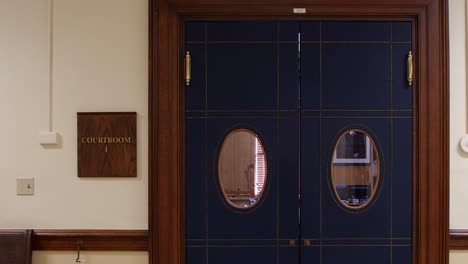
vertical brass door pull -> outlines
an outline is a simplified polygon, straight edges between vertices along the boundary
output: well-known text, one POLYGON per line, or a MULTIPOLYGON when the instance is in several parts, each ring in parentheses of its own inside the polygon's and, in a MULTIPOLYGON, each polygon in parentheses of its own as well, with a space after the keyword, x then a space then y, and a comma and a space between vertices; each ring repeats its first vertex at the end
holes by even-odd
POLYGON ((413 83, 413 55, 411 51, 410 51, 408 55, 407 64, 407 78, 409 86, 411 86, 413 83))
POLYGON ((187 86, 191 85, 190 84, 191 78, 191 57, 189 52, 187 50, 185 57, 185 81, 187 86))

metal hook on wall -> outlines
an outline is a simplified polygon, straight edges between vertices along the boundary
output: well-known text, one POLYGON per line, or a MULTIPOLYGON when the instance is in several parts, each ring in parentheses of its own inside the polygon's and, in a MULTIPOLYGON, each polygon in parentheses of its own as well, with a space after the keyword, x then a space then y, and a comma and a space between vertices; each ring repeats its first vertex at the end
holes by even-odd
POLYGON ((80 255, 81 248, 83 244, 83 241, 81 240, 79 240, 76 242, 77 246, 77 256, 76 261, 77 263, 81 263, 82 261, 80 255))

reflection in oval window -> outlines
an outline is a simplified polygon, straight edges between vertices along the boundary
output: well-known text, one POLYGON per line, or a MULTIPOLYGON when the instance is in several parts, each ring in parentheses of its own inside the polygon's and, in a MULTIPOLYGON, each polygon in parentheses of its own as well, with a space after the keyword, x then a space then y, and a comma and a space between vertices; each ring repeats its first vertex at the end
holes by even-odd
POLYGON ((221 188, 228 203, 237 208, 249 208, 255 205, 261 197, 263 192, 267 177, 267 166, 264 148, 257 135, 250 131, 243 129, 239 129, 230 133, 225 139, 221 148, 218 164, 218 171, 221 188))
POLYGON ((346 131, 339 139, 335 147, 331 169, 332 182, 336 194, 338 198, 346 207, 355 208, 361 208, 371 201, 376 192, 380 176, 380 163, 376 147, 371 137, 363 131, 355 129, 346 131))

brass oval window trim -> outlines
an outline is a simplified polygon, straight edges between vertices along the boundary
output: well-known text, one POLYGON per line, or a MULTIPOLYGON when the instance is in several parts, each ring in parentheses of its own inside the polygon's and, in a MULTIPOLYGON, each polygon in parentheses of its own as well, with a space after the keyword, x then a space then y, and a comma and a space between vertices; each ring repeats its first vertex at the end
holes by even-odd
MULTIPOLYGON (((334 143, 333 152, 330 167, 330 172, 331 184, 333 188, 333 194, 338 202, 347 209, 356 210, 362 209, 373 203, 380 185, 382 181, 381 160, 377 146, 372 136, 367 132, 358 128, 349 128, 344 131, 334 143), (365 198, 364 202, 354 205, 355 200, 362 200, 359 198, 353 198, 351 202, 347 204, 337 189, 337 177, 336 172, 337 168, 346 166, 353 169, 351 171, 355 172, 360 170, 354 168, 365 167, 365 164, 369 164, 367 166, 369 170, 373 167, 376 171, 376 178, 375 182, 369 182, 372 175, 367 175, 369 180, 367 184, 368 186, 373 185, 373 187, 369 197, 365 198), (338 157, 337 152, 339 145, 345 136, 352 133, 358 134, 359 133, 365 135, 365 152, 367 156, 361 158, 353 156, 352 158, 348 157, 338 157)), ((345 171, 344 176, 350 178, 345 171)), ((363 185, 365 184, 354 184, 354 186, 363 185)), ((347 188, 349 184, 343 184, 347 188)), ((356 154, 360 154, 357 151, 356 154)), ((344 197, 349 199, 348 197, 344 197)))
POLYGON ((218 180, 220 189, 227 204, 236 209, 245 210, 249 210, 261 204, 261 200, 263 200, 269 177, 268 174, 268 160, 264 145, 259 136, 249 129, 243 128, 238 128, 230 132, 225 136, 218 154, 218 180), (241 140, 238 138, 234 138, 237 134, 240 138, 240 133, 244 134, 244 141, 253 140, 255 139, 255 155, 249 159, 244 159, 240 161, 236 160, 233 166, 240 165, 245 168, 240 169, 236 175, 238 180, 241 175, 245 177, 247 184, 247 191, 253 193, 247 194, 245 189, 237 188, 235 193, 232 193, 232 189, 223 179, 225 175, 223 171, 230 170, 224 166, 227 160, 231 161, 233 159, 227 157, 226 151, 232 154, 233 152, 240 151, 237 145, 235 150, 230 149, 226 150, 227 147, 231 147, 232 143, 231 140, 241 140), (263 182, 257 183, 257 178, 263 178, 263 182), (258 184, 261 184, 261 190, 259 191, 258 184), (258 175, 259 172, 262 172, 263 177, 258 175), (258 169, 261 165, 264 169, 258 169), (249 200, 249 205, 245 204, 249 200), (226 190, 231 191, 228 194, 226 190), (254 163, 252 163, 252 159, 254 159, 254 163))

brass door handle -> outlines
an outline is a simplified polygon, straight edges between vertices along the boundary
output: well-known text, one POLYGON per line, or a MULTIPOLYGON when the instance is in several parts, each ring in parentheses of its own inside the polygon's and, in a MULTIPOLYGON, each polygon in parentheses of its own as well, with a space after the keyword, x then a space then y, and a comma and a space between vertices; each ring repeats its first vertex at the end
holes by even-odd
POLYGON ((185 57, 185 81, 187 86, 191 85, 190 84, 191 78, 191 57, 189 51, 187 51, 185 57))
POLYGON ((410 87, 413 83, 413 55, 411 51, 410 51, 408 55, 407 62, 407 80, 410 87))

